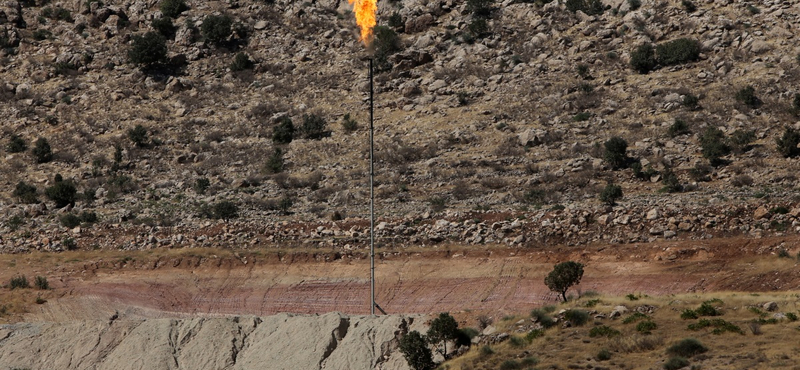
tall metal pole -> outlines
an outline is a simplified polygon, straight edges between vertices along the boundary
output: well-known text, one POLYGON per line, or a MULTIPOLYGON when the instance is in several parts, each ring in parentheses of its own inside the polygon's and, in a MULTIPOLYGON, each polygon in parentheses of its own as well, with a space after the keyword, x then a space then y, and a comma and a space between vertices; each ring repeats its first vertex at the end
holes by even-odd
POLYGON ((374 129, 373 124, 373 59, 369 58, 369 76, 370 94, 369 103, 370 101, 369 114, 370 127, 369 131, 370 151, 369 157, 370 165, 370 251, 370 287, 371 291, 370 302, 370 314, 375 316, 375 276, 374 253, 374 160, 373 156, 374 152, 373 137, 373 133, 374 129))

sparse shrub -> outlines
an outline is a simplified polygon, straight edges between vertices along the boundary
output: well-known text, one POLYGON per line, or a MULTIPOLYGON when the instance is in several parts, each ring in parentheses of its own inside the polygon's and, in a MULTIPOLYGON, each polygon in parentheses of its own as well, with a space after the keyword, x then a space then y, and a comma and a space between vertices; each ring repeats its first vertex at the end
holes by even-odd
POLYGON ((467 12, 472 14, 478 17, 488 17, 491 15, 492 7, 493 0, 467 0, 466 7, 467 12))
POLYGON ((271 155, 269 156, 265 165, 265 171, 270 174, 275 174, 283 172, 284 166, 283 152, 281 148, 276 147, 271 155))
POLYGON ((691 363, 685 358, 681 357, 670 357, 663 365, 664 370, 677 370, 686 367, 691 363))
POLYGON ((675 65, 695 61, 699 58, 700 50, 700 44, 697 40, 685 38, 681 38, 659 44, 656 48, 657 63, 663 66, 675 65))
POLYGON ((578 122, 585 121, 591 118, 591 113, 587 112, 580 112, 573 116, 573 121, 578 122))
POLYGON ((50 199, 55 202, 57 208, 62 208, 75 202, 77 190, 74 184, 70 181, 64 181, 57 173, 53 185, 45 189, 45 195, 50 199))
POLYGON ((130 63, 142 66, 147 68, 163 62, 166 60, 167 53, 166 38, 158 32, 151 31, 141 35, 133 35, 131 38, 131 47, 128 52, 128 58, 130 63))
POLYGON ((9 286, 11 290, 16 289, 25 289, 30 287, 29 283, 26 277, 21 275, 11 278, 9 285, 9 286))
POLYGON ((585 63, 579 63, 576 68, 576 71, 581 78, 586 79, 590 77, 589 72, 589 65, 585 63))
POLYGON ((324 119, 320 116, 316 114, 303 114, 303 122, 298 131, 302 136, 304 138, 317 140, 330 135, 330 132, 326 130, 326 123, 324 119))
POLYGON ((642 333, 647 334, 651 333, 651 331, 656 329, 658 325, 654 322, 649 320, 645 320, 638 323, 636 327, 637 331, 642 333))
POLYGON ((545 335, 545 331, 542 329, 533 329, 526 334, 525 338, 528 342, 532 342, 535 339, 541 337, 545 335))
POLYGON ((625 140, 619 137, 613 137, 604 143, 604 159, 613 170, 624 168, 627 166, 628 158, 626 152, 628 144, 625 140))
POLYGON ((713 327, 712 334, 719 335, 728 332, 738 333, 739 334, 744 335, 743 330, 738 326, 722 319, 714 319, 710 320, 706 319, 701 319, 696 323, 688 325, 688 329, 693 331, 697 331, 709 327, 713 327))
POLYGON ((704 157, 709 160, 709 161, 712 166, 717 166, 723 163, 722 157, 730 153, 731 149, 730 147, 726 142, 724 133, 719 128, 708 127, 703 133, 700 138, 701 151, 704 157))
POLYGON ((37 190, 35 186, 26 183, 20 180, 16 186, 14 191, 13 196, 17 197, 23 203, 31 204, 38 202, 37 195, 37 190))
POLYGON ((402 50, 400 39, 396 32, 389 27, 385 26, 377 26, 373 28, 374 39, 373 43, 374 51, 375 68, 379 71, 386 71, 391 70, 392 66, 388 59, 391 55, 401 50, 402 50))
POLYGON ((243 52, 240 52, 235 55, 234 60, 229 67, 233 71, 241 71, 247 69, 252 69, 254 65, 253 60, 252 62, 247 54, 243 52))
POLYGON ((696 96, 692 94, 687 93, 684 97, 683 102, 683 106, 691 110, 697 110, 699 107, 699 97, 696 96))
POLYGON ((669 127, 668 132, 669 137, 675 137, 680 135, 689 134, 690 132, 688 125, 684 120, 676 118, 673 124, 669 127))
POLYGON ((64 226, 68 228, 74 228, 80 225, 81 221, 80 221, 79 217, 72 213, 65 213, 59 217, 60 223, 64 226))
POLYGON ((795 93, 794 96, 792 106, 792 108, 795 114, 796 114, 800 113, 800 93, 795 93))
POLYGON ((278 207, 282 214, 287 215, 289 214, 289 211, 293 205, 294 201, 289 197, 287 196, 282 198, 279 202, 278 207))
POLYGON ((432 352, 427 346, 425 338, 418 331, 411 331, 402 337, 399 344, 400 353, 402 353, 410 367, 415 370, 431 370, 435 368, 432 358, 432 352))
POLYGON ((702 163, 697 163, 690 171, 689 173, 692 179, 699 182, 706 182, 711 180, 710 175, 714 169, 712 167, 706 164, 702 163))
POLYGON ((711 302, 707 301, 701 304, 699 308, 695 311, 698 315, 703 316, 718 316, 723 315, 721 314, 723 313, 713 306, 711 302))
POLYGON ((24 152, 27 148, 27 144, 24 139, 20 136, 16 134, 11 134, 11 135, 7 144, 6 147, 7 152, 12 153, 19 153, 24 152))
POLYGON ((692 338, 686 338, 674 344, 667 349, 667 354, 674 356, 679 356, 689 358, 693 356, 707 352, 708 348, 704 346, 701 342, 696 339, 692 338))
POLYGON ((611 359, 612 355, 610 351, 606 349, 601 349, 595 357, 597 361, 606 361, 611 359))
POLYGON ((488 345, 484 345, 486 346, 481 347, 480 352, 481 356, 485 356, 483 357, 489 356, 495 353, 495 351, 488 345))
POLYGON ((638 10, 641 6, 641 0, 628 0, 629 8, 632 11, 638 10))
POLYGON ((530 356, 528 357, 526 357, 521 360, 521 364, 524 366, 533 366, 537 364, 539 362, 537 358, 530 356))
POLYGON ((163 15, 167 17, 173 18, 177 18, 183 11, 188 10, 185 0, 163 0, 160 4, 160 10, 163 15))
POLYGON ((581 11, 588 15, 597 15, 602 14, 605 9, 605 7, 600 0, 567 0, 565 4, 566 4, 567 9, 573 12, 581 11))
POLYGON ((695 4, 690 0, 682 0, 681 3, 685 10, 689 13, 695 12, 697 8, 695 4))
POLYGON ((680 318, 685 320, 692 319, 697 319, 698 315, 696 311, 691 309, 684 309, 681 314, 680 318))
POLYGON ((389 17, 387 22, 388 26, 397 31, 402 32, 403 29, 404 31, 405 24, 402 17, 400 13, 395 11, 389 17))
POLYGON ((615 205, 617 200, 621 199, 623 196, 623 194, 621 186, 609 182, 599 195, 600 200, 610 206, 615 205))
POLYGON ((751 176, 744 174, 740 175, 737 175, 731 179, 731 184, 736 187, 752 186, 754 182, 753 178, 751 176))
POLYGON ((467 39, 464 40, 468 43, 472 43, 473 39, 477 39, 485 37, 489 33, 488 24, 485 18, 481 17, 473 17, 468 26, 469 35, 467 39))
POLYGON ((738 101, 744 104, 748 107, 754 109, 759 108, 763 103, 760 98, 757 97, 755 90, 753 86, 747 86, 737 91, 735 98, 738 101))
POLYGON ((210 186, 210 180, 207 178, 204 177, 196 179, 193 188, 197 194, 204 194, 210 186))
POLYGON ((732 150, 737 153, 742 153, 747 151, 751 149, 751 144, 756 138, 754 130, 748 130, 738 129, 732 133, 729 139, 729 142, 732 150))
POLYGON ((235 202, 229 201, 221 201, 212 205, 212 212, 213 218, 218 219, 229 220, 238 217, 238 207, 235 202))
POLYGON ((580 326, 584 325, 588 322, 589 318, 589 314, 586 310, 573 309, 569 309, 564 314, 564 318, 574 326, 580 326))
POLYGON ((655 50, 652 44, 642 44, 633 51, 630 56, 630 63, 632 68, 641 74, 645 74, 654 69, 657 64, 655 56, 655 50))
POLYGON ((172 18, 168 17, 162 17, 153 20, 151 24, 152 28, 167 39, 171 39, 176 35, 177 27, 173 23, 172 18))
POLYGON ((567 302, 566 292, 571 286, 579 284, 584 272, 584 265, 580 263, 572 261, 568 261, 555 265, 553 270, 548 275, 545 279, 545 285, 552 291, 561 293, 564 302, 567 302))
POLYGON ((16 231, 18 228, 24 224, 24 219, 18 215, 14 215, 9 218, 6 222, 6 224, 12 231, 16 231))
POLYGON ((428 203, 430 204, 431 208, 434 212, 439 212, 443 211, 446 207, 447 203, 447 198, 445 197, 437 196, 433 196, 428 199, 428 203))
POLYGON ((51 148, 48 142, 45 138, 39 138, 34 144, 34 148, 32 149, 32 153, 37 164, 38 163, 45 163, 51 161, 53 157, 51 148))
POLYGON ((345 131, 345 132, 350 133, 355 131, 358 129, 358 125, 356 121, 355 120, 351 118, 350 114, 348 113, 343 117, 342 126, 345 131))
POLYGON ((794 129, 788 126, 784 130, 784 132, 780 138, 776 138, 776 142, 777 148, 780 154, 784 157, 794 157, 800 155, 800 148, 798 148, 798 144, 800 144, 800 131, 794 129))
POLYGON ((792 322, 797 321, 798 319, 798 315, 792 312, 788 312, 785 314, 787 319, 792 322))
POLYGON ((272 137, 273 143, 278 144, 288 144, 293 140, 295 129, 291 119, 287 117, 283 117, 278 124, 274 128, 272 137))
POLYGON ((63 238, 61 243, 63 247, 67 250, 71 251, 73 250, 77 250, 78 248, 76 241, 71 237, 66 237, 64 238, 63 238))
POLYGON ((640 298, 636 295, 632 293, 630 293, 626 295, 626 298, 631 301, 635 301, 639 299, 640 298))
POLYGON ((605 325, 600 325, 602 326, 597 326, 592 328, 589 332, 589 336, 594 338, 595 337, 609 337, 609 338, 620 335, 620 331, 612 328, 605 325))
POLYGON ((48 39, 52 37, 52 33, 49 30, 41 28, 33 32, 32 36, 33 36, 34 40, 41 41, 48 39))
POLYGON ((531 311, 531 317, 535 319, 534 321, 541 325, 545 328, 549 328, 555 325, 555 321, 545 310, 541 309, 535 309, 531 311))
POLYGON ((648 320, 651 318, 648 316, 640 312, 634 312, 634 313, 625 318, 622 322, 623 324, 627 324, 635 322, 642 320, 648 320))
POLYGON ((520 363, 515 360, 508 359, 508 360, 503 361, 500 365, 499 369, 502 370, 516 370, 522 368, 520 367, 520 363))
POLYGON ((521 347, 525 345, 525 341, 523 337, 512 335, 509 339, 509 344, 513 347, 517 347, 517 348, 521 347))
POLYGON ((779 258, 791 258, 791 256, 789 252, 784 248, 780 248, 777 255, 779 258))
POLYGON ((37 289, 42 290, 48 290, 49 288, 49 284, 46 277, 42 276, 36 276, 34 281, 34 285, 37 289))
POLYGON ((148 147, 148 134, 146 128, 139 124, 132 128, 127 131, 128 138, 138 147, 148 147))

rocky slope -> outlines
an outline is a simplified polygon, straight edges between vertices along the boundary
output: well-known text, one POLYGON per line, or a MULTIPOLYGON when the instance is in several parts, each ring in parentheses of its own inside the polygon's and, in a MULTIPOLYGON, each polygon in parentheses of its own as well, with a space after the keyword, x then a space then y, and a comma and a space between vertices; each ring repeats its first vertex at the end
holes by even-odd
POLYGON ((24 323, 0 326, 0 361, 6 368, 47 369, 152 369, 156 370, 203 369, 408 369, 407 363, 397 349, 399 338, 409 330, 422 330, 419 318, 395 316, 365 317, 329 313, 321 316, 298 316, 286 314, 264 317, 200 318, 180 320, 154 319, 135 321, 117 320, 115 316, 105 321, 57 323, 24 323))

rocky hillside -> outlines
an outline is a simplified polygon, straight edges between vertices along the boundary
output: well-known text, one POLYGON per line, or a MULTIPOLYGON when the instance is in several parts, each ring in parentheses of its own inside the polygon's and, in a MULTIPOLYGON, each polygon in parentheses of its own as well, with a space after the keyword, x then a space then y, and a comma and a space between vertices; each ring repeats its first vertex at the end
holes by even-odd
MULTIPOLYGON (((379 3, 375 79, 376 194, 382 244, 417 244, 451 241, 480 244, 589 243, 596 241, 635 242, 666 238, 689 238, 795 232, 797 128, 799 50, 794 43, 800 4, 782 1, 603 1, 503 1, 410 0, 379 3), (621 186, 623 198, 602 203, 597 197, 609 182, 621 186), (614 147, 605 144, 617 136, 627 145, 614 147), (640 46, 654 45, 652 62, 640 46)), ((347 1, 187 1, 182 8, 179 1, 10 1, 0 7, 2 55, 2 157, 0 161, 0 250, 7 251, 218 245, 246 246, 296 240, 355 249, 364 244, 369 202, 367 51, 359 40, 347 1), (159 37, 167 49, 136 49, 159 37), (286 136, 289 119, 295 129, 286 136)))

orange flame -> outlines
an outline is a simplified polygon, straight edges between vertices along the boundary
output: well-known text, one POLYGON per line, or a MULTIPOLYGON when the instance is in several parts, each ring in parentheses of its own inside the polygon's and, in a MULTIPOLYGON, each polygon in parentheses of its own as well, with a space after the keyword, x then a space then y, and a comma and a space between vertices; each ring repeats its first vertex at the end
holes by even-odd
POLYGON ((373 34, 373 28, 376 24, 377 0, 348 0, 349 4, 354 4, 354 12, 356 17, 356 21, 361 30, 360 35, 360 39, 367 47, 372 42, 373 34))

